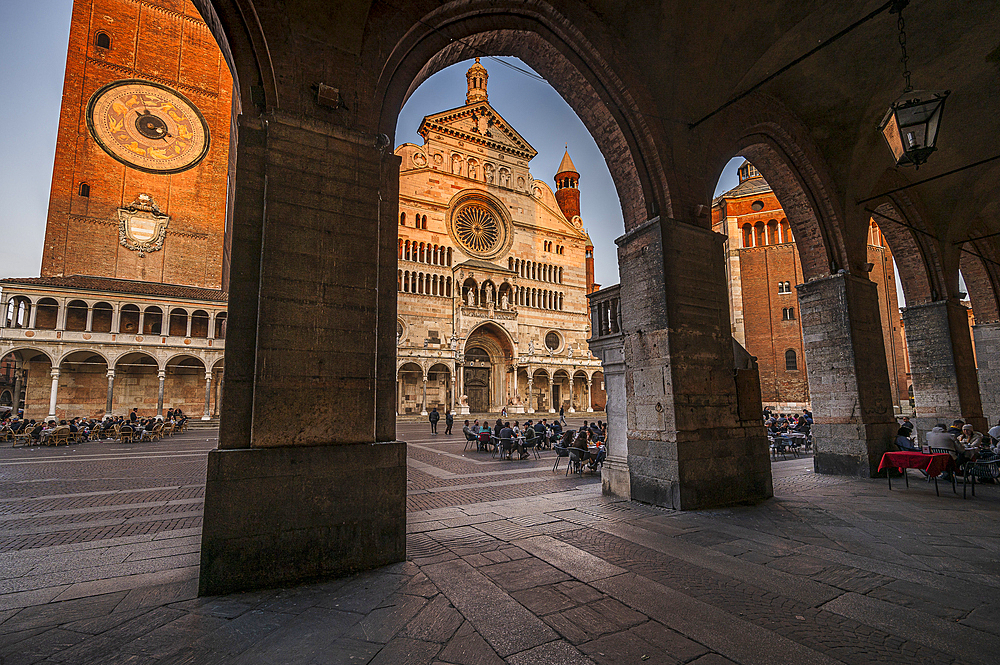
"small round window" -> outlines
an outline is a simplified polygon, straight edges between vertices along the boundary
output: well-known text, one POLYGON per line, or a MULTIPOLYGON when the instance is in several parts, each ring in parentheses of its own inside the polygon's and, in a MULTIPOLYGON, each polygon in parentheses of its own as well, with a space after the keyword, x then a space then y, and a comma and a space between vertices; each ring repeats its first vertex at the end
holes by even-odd
POLYGON ((758 200, 754 201, 751 205, 752 210, 757 212, 761 211, 764 207, 764 203, 762 201, 758 200))
POLYGON ((552 351, 556 351, 560 347, 561 339, 557 332, 549 332, 545 338, 545 343, 547 348, 552 351))

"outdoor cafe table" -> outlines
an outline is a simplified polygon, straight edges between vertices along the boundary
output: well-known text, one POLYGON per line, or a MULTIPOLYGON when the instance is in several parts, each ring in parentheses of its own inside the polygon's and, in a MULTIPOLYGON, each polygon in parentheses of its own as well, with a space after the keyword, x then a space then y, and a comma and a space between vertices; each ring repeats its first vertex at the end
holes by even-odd
MULTIPOLYGON (((938 497, 937 476, 948 470, 955 470, 954 460, 949 453, 940 453, 926 454, 921 452, 902 451, 898 452, 885 452, 882 458, 878 470, 886 469, 887 479, 891 491, 891 479, 889 475, 889 468, 898 468, 903 474, 908 488, 908 479, 904 469, 911 468, 921 469, 935 479, 935 489, 938 497)), ((953 479, 953 490, 957 492, 954 487, 953 479)))

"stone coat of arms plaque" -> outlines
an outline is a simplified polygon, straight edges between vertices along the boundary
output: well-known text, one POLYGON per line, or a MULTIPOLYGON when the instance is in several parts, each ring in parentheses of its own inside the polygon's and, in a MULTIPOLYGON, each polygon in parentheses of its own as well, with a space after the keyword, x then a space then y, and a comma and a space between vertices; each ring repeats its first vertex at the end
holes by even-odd
POLYGON ((119 225, 119 239, 122 246, 134 251, 138 251, 141 257, 147 253, 157 251, 162 248, 169 219, 168 215, 163 214, 149 194, 140 193, 134 202, 127 207, 118 209, 119 225))

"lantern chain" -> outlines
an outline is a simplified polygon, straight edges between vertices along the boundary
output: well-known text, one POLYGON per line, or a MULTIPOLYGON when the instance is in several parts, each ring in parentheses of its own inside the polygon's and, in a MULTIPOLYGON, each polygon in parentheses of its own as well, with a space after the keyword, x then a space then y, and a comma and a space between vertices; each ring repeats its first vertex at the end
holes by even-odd
POLYGON ((897 25, 898 31, 898 39, 901 50, 901 62, 903 66, 903 75, 905 82, 904 93, 909 92, 913 89, 911 83, 911 73, 908 67, 908 57, 906 45, 906 40, 905 23, 902 10, 906 3, 902 1, 895 10, 898 15, 897 25))

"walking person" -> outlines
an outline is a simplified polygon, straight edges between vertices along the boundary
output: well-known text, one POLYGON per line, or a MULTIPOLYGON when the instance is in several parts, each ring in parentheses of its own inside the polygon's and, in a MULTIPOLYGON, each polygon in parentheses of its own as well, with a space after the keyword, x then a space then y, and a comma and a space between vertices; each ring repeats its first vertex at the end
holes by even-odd
POLYGON ((431 428, 431 433, 437 435, 437 424, 440 418, 440 414, 438 412, 436 407, 434 407, 429 415, 429 420, 431 428))
POLYGON ((564 407, 561 406, 559 412, 559 416, 560 422, 563 427, 567 426, 566 419, 565 421, 565 416, 564 407))
POLYGON ((454 417, 450 410, 446 408, 445 412, 446 430, 446 435, 451 435, 454 422, 454 417))

